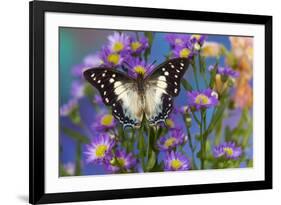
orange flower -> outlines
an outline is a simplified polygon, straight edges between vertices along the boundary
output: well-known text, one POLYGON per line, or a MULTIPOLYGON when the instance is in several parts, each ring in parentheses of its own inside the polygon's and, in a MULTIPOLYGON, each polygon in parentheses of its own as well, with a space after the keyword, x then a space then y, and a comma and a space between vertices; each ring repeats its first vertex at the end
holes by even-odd
POLYGON ((229 65, 235 68, 240 71, 239 72, 240 74, 236 84, 236 90, 234 95, 234 99, 236 106, 242 107, 248 107, 248 108, 252 107, 253 101, 253 90, 251 85, 250 84, 251 78, 252 80, 253 70, 253 40, 252 38, 244 37, 230 37, 231 47, 231 52, 229 56, 226 61, 229 65))
POLYGON ((215 42, 205 42, 203 45, 201 52, 202 52, 201 54, 206 57, 215 57, 220 55, 221 53, 221 45, 215 42))

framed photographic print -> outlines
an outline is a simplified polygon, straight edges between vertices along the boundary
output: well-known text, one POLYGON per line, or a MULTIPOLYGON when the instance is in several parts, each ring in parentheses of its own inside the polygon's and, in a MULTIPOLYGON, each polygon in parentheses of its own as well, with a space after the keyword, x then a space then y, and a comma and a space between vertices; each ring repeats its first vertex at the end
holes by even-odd
POLYGON ((66 3, 32 1, 30 5, 30 204, 128 198, 264 189, 272 189, 272 16, 267 16, 191 11, 66 3))

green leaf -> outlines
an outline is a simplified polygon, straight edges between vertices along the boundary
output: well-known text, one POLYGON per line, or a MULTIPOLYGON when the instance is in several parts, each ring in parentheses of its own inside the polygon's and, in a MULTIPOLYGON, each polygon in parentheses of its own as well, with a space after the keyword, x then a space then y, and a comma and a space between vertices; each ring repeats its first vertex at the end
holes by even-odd
POLYGON ((147 162, 146 169, 146 171, 150 171, 154 166, 156 161, 156 155, 154 151, 152 151, 150 156, 147 162))
POLYGON ((70 137, 78 142, 86 144, 88 144, 90 141, 87 137, 83 135, 78 132, 66 127, 63 127, 62 129, 64 133, 70 137))
POLYGON ((189 82, 185 79, 182 79, 181 84, 182 82, 182 84, 185 89, 185 90, 190 91, 194 90, 193 89, 189 82))

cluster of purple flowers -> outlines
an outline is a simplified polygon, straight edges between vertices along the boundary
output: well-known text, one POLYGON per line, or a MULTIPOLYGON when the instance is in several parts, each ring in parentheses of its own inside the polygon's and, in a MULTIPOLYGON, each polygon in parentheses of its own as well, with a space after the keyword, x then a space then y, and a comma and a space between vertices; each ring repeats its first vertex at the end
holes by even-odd
POLYGON ((198 35, 178 34, 167 34, 166 37, 166 39, 169 43, 172 50, 173 57, 178 57, 187 58, 191 59, 194 55, 198 53, 198 52, 201 48, 206 38, 206 36, 204 35, 198 35))
MULTIPOLYGON (((239 72, 232 69, 231 67, 227 66, 223 67, 219 66, 217 69, 217 74, 221 74, 219 75, 230 77, 235 78, 239 77, 239 72)), ((214 67, 212 64, 211 66, 209 66, 208 70, 211 71, 215 68, 214 67)))
POLYGON ((165 152, 164 163, 164 171, 180 171, 187 170, 191 169, 191 165, 189 159, 183 154, 179 151, 176 151, 177 147, 177 146, 182 145, 187 141, 187 137, 182 130, 182 129, 176 127, 171 129, 169 135, 161 137, 157 142, 157 146, 160 151, 164 151, 165 152))
POLYGON ((140 74, 144 75, 148 73, 152 69, 152 65, 149 64, 143 60, 140 59, 146 49, 149 47, 148 40, 145 36, 139 38, 130 36, 124 33, 114 32, 112 35, 108 36, 108 43, 102 47, 101 51, 92 56, 91 56, 84 60, 84 65, 91 65, 90 67, 104 66, 107 67, 112 68, 120 66, 128 68, 128 74, 133 77, 136 77, 136 74, 140 74))
POLYGON ((107 134, 104 133, 99 135, 92 139, 91 144, 86 146, 86 149, 85 154, 87 158, 86 161, 89 163, 99 164, 104 165, 107 171, 111 173, 113 173, 121 171, 128 172, 133 171, 134 168, 137 162, 137 161, 133 154, 132 153, 128 153, 124 150, 121 148, 117 148, 117 145, 116 140, 107 134))

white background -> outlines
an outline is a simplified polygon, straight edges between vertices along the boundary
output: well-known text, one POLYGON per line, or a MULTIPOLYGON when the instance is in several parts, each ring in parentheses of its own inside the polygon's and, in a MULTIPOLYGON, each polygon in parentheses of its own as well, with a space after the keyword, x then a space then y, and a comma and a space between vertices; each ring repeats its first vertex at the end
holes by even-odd
POLYGON ((85 15, 54 13, 48 13, 45 17, 45 79, 46 83, 45 120, 46 125, 45 130, 46 145, 45 170, 45 192, 50 193, 80 191, 133 188, 192 184, 215 183, 263 180, 264 178, 264 88, 264 26, 258 25, 216 23, 193 21, 147 19, 128 17, 116 17, 92 15, 85 15), (91 176, 64 178, 59 178, 57 173, 58 167, 58 149, 53 149, 58 146, 58 120, 57 116, 58 110, 58 81, 53 79, 58 79, 58 50, 53 50, 58 46, 59 37, 53 35, 58 32, 59 26, 91 28, 104 28, 128 30, 147 30, 171 32, 212 33, 218 34, 241 35, 254 36, 255 57, 253 63, 255 69, 254 76, 254 89, 260 92, 254 92, 254 114, 255 112, 253 140, 255 142, 253 149, 259 152, 254 152, 253 159, 255 163, 253 168, 245 169, 231 169, 217 171, 213 170, 197 171, 170 173, 154 173, 122 175, 91 176))
MULTIPOLYGON (((0 106, 1 110, 0 115, 0 164, 0 200, 1 204, 26 204, 28 197, 28 71, 28 47, 29 43, 28 36, 28 1, 24 0, 16 1, 1 1, 0 21, 1 25, 0 38, 0 92, 1 96, 0 101, 0 106)), ((277 204, 281 197, 279 193, 281 188, 280 177, 280 158, 281 154, 280 149, 280 126, 278 121, 280 113, 280 83, 281 71, 280 55, 281 18, 280 7, 277 0, 257 1, 233 0, 234 1, 216 0, 200 0, 195 1, 179 0, 165 0, 160 1, 142 0, 97 0, 93 1, 87 0, 79 0, 81 2, 104 4, 167 8, 194 10, 204 10, 224 12, 249 13, 256 14, 265 14, 274 16, 274 35, 273 39, 274 45, 274 59, 273 63, 274 71, 273 81, 274 91, 274 190, 226 193, 197 195, 135 199, 95 202, 87 202, 78 204, 120 204, 124 205, 152 203, 171 204, 171 203, 186 204, 226 204, 230 205, 234 204, 257 203, 277 204)), ((71 0, 74 2, 80 2, 77 0, 71 0)))

